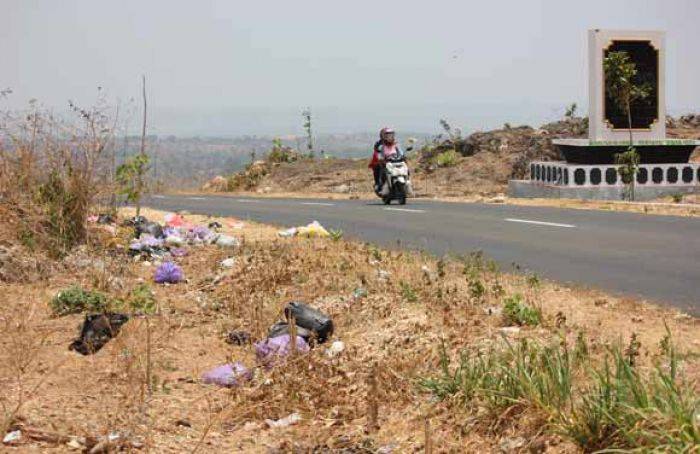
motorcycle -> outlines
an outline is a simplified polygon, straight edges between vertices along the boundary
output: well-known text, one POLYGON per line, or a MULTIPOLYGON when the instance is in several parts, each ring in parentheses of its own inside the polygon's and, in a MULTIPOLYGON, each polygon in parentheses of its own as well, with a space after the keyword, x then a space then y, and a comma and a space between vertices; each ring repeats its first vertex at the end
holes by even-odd
POLYGON ((377 194, 386 205, 390 204, 392 200, 398 200, 400 205, 405 205, 407 196, 413 195, 413 191, 410 179, 410 173, 404 156, 391 157, 384 161, 383 166, 383 182, 381 188, 377 194))

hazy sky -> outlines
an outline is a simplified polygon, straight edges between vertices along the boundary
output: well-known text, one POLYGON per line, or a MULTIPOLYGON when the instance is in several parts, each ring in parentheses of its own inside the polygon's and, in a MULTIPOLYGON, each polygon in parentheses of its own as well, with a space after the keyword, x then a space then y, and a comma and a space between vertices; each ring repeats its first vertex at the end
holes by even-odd
POLYGON ((301 107, 312 106, 317 132, 345 132, 374 130, 387 123, 405 131, 432 132, 438 128, 438 118, 444 117, 467 130, 521 122, 535 123, 560 117, 565 104, 575 101, 585 108, 587 97, 586 31, 590 28, 662 29, 667 31, 667 102, 671 113, 700 109, 700 0, 550 0, 408 1, 358 0, 198 1, 0 0, 0 88, 10 87, 15 92, 3 103, 13 108, 23 107, 31 97, 48 106, 63 109, 69 99, 88 106, 94 99, 97 86, 102 86, 113 101, 139 97, 141 73, 147 77, 152 131, 161 134, 192 135, 284 134, 301 132, 301 107))

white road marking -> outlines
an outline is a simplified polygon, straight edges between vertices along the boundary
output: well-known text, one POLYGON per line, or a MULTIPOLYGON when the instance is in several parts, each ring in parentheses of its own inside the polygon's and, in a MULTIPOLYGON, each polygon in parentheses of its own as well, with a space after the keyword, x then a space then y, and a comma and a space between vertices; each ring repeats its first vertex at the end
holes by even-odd
POLYGON ((248 199, 236 199, 237 202, 244 203, 258 203, 259 201, 260 200, 248 199))
POLYGON ((201 197, 188 197, 189 200, 206 200, 205 198, 201 197))
POLYGON ((303 205, 307 205, 324 206, 335 206, 335 204, 334 203, 316 202, 299 202, 303 205))
POLYGON ((396 211, 406 212, 417 213, 425 213, 425 210, 416 209, 400 208, 396 208, 386 207, 385 210, 396 211))
POLYGON ((539 221, 522 219, 506 218, 505 221, 511 222, 531 224, 549 226, 556 227, 571 228, 575 228, 575 225, 567 224, 539 221))
POLYGON ((155 198, 160 199, 165 199, 166 197, 162 195, 154 195, 151 197, 155 198))

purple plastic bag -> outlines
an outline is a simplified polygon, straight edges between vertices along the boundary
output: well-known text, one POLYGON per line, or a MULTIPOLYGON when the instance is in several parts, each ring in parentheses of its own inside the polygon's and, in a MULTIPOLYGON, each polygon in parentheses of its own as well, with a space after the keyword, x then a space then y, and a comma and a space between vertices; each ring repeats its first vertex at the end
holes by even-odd
POLYGON ((170 252, 173 257, 183 257, 187 255, 188 253, 187 249, 183 248, 173 248, 175 249, 171 249, 170 252))
POLYGON ((166 238, 169 236, 176 236, 180 237, 181 235, 180 231, 178 228, 169 226, 165 226, 164 228, 163 226, 163 233, 166 238))
POLYGON ((145 248, 157 248, 163 246, 163 240, 159 239, 147 234, 143 234, 139 239, 135 240, 130 244, 129 249, 139 251, 145 248))
MULTIPOLYGON (((285 334, 280 336, 269 338, 259 342, 255 343, 256 358, 259 362, 267 367, 272 367, 281 359, 289 355, 291 348, 291 338, 289 334, 285 334)), ((298 352, 307 352, 311 349, 301 336, 296 336, 296 348, 298 352)))
POLYGON ((172 262, 164 262, 156 269, 154 277, 154 281, 157 283, 177 283, 183 280, 183 273, 181 268, 176 264, 172 262))
POLYGON ((226 364, 218 366, 206 372, 202 376, 202 382, 208 384, 215 384, 221 386, 228 387, 237 386, 241 384, 245 381, 251 380, 253 375, 251 371, 244 366, 241 362, 237 361, 231 364, 226 364))

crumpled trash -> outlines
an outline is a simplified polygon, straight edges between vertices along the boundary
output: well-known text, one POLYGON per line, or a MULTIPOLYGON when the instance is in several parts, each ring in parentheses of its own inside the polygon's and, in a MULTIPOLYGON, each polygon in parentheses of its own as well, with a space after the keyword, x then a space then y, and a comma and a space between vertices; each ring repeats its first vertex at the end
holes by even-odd
POLYGON ((327 315, 308 305, 301 302, 292 301, 287 304, 284 309, 285 316, 288 322, 293 317, 297 326, 301 327, 314 333, 314 337, 321 343, 325 342, 333 333, 334 327, 332 319, 327 315))
POLYGON ((240 346, 248 344, 251 342, 251 338, 250 333, 243 331, 239 330, 235 330, 227 333, 226 343, 232 345, 236 345, 240 346))
POLYGON ((181 268, 176 264, 172 262, 163 262, 156 270, 154 276, 154 281, 157 283, 177 283, 181 282, 184 278, 183 272, 181 268))
MULTIPOLYGON (((256 356, 259 363, 269 368, 277 364, 290 354, 292 346, 291 335, 276 336, 278 337, 269 338, 254 344, 256 356)), ((311 349, 301 336, 296 336, 295 344, 297 352, 307 352, 311 349)))
POLYGON ((139 223, 135 225, 135 234, 136 238, 140 238, 142 235, 147 234, 152 236, 156 238, 163 238, 164 236, 162 227, 158 223, 152 222, 146 222, 144 223, 139 223))
POLYGON ((116 223, 116 219, 111 214, 107 214, 103 213, 98 215, 96 221, 99 224, 114 224, 116 223))
POLYGON ((225 259, 220 262, 220 266, 223 268, 232 268, 235 266, 236 262, 235 258, 228 258, 226 259, 225 259))
POLYGON ((238 239, 234 237, 226 235, 221 235, 216 239, 215 244, 221 247, 231 247, 229 248, 237 247, 241 244, 240 243, 238 239))
POLYGON ((169 213, 164 216, 164 220, 166 225, 172 227, 181 227, 186 224, 185 223, 184 219, 181 215, 174 213, 169 213))
POLYGON ((354 290, 352 295, 354 299, 360 299, 368 296, 368 293, 366 289, 362 287, 359 287, 354 290))
POLYGON ((170 250, 170 254, 174 257, 183 257, 187 255, 188 253, 187 249, 183 248, 174 248, 170 250))
POLYGON ((330 234, 319 222, 314 220, 314 221, 306 226, 298 227, 297 230, 297 235, 306 236, 310 238, 317 237, 328 237, 330 234))
POLYGON ((123 226, 135 226, 139 224, 143 224, 149 222, 147 218, 144 216, 134 216, 134 217, 127 219, 123 222, 123 226))
POLYGON ((288 229, 284 230, 278 232, 278 236, 283 237, 292 237, 296 235, 297 233, 297 227, 293 227, 288 229))
POLYGON ((121 328, 130 318, 125 314, 117 313, 106 313, 102 314, 96 314, 86 315, 81 328, 80 336, 70 344, 69 349, 77 352, 83 355, 89 355, 95 353, 101 349, 107 342, 118 334, 121 328))
POLYGON ((334 341, 331 345, 326 351, 326 355, 331 358, 332 358, 338 355, 343 352, 345 348, 345 344, 341 341, 334 341))
MULTIPOLYGON (((290 326, 287 322, 283 321, 278 321, 269 328, 268 334, 268 338, 277 337, 283 335, 290 335, 290 326)), ((307 342, 315 336, 313 332, 297 325, 297 336, 304 338, 307 342)))
POLYGON ((15 430, 10 432, 9 432, 4 436, 3 441, 4 444, 11 444, 20 440, 22 434, 21 430, 15 430))
POLYGON ((192 241, 196 240, 207 241, 212 238, 213 234, 209 228, 202 226, 195 226, 190 228, 185 235, 188 240, 192 241))
POLYGON ((168 235, 170 236, 166 236, 165 241, 166 244, 173 246, 182 246, 185 244, 185 240, 182 237, 174 235, 168 235))
POLYGON ((214 368, 203 374, 202 379, 203 383, 210 384, 215 384, 220 386, 229 387, 237 386, 241 384, 245 381, 251 380, 253 376, 252 372, 237 360, 235 363, 221 365, 214 368))
POLYGON ((302 420, 301 414, 295 412, 283 418, 277 420, 265 419, 266 424, 271 428, 278 428, 287 427, 293 425, 302 420))

